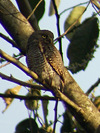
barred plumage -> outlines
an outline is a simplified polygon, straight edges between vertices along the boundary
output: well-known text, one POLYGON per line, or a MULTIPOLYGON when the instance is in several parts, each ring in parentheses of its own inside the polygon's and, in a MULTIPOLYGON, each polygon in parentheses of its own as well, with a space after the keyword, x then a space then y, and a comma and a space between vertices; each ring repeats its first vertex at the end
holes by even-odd
POLYGON ((30 70, 34 71, 42 80, 43 81, 47 82, 47 84, 49 84, 52 88, 52 86, 57 88, 58 89, 63 89, 64 85, 64 67, 63 62, 61 56, 59 52, 56 48, 53 43, 53 33, 47 30, 41 30, 34 32, 29 38, 27 47, 26 60, 26 61, 30 70))

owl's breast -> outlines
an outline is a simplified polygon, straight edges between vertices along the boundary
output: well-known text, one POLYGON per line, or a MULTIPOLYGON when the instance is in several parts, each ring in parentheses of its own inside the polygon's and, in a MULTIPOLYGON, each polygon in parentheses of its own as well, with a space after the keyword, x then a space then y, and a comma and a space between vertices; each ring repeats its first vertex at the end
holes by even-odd
POLYGON ((48 75, 51 75, 49 76, 53 75, 53 71, 51 66, 50 65, 47 61, 45 57, 44 58, 45 54, 43 57, 43 53, 40 53, 42 52, 38 49, 40 48, 35 47, 34 49, 32 48, 27 51, 26 57, 26 61, 30 70, 34 71, 38 76, 44 78, 42 77, 47 78, 48 78, 48 75))
POLYGON ((40 77, 42 81, 44 81, 50 85, 58 88, 59 89, 60 89, 62 85, 60 76, 59 76, 52 66, 51 66, 49 61, 48 63, 47 56, 46 58, 47 54, 41 52, 40 48, 37 46, 36 45, 33 49, 33 45, 32 47, 31 45, 27 51, 26 56, 26 61, 28 66, 30 70, 34 71, 39 77, 39 79, 40 77))

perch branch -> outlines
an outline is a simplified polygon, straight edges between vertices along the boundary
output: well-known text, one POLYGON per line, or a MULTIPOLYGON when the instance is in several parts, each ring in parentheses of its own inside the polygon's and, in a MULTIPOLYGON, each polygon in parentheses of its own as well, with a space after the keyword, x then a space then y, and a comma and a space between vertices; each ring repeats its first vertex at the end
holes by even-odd
POLYGON ((37 74, 36 74, 32 71, 27 68, 27 67, 17 60, 7 54, 1 50, 0 51, 0 56, 9 61, 13 64, 19 68, 28 75, 34 79, 38 82, 42 84, 43 84, 43 87, 44 85, 46 89, 47 87, 55 96, 57 92, 57 97, 58 95, 60 99, 64 101, 74 109, 78 112, 83 113, 83 110, 77 105, 68 98, 58 90, 56 90, 53 86, 52 89, 49 85, 48 87, 48 84, 44 83, 42 83, 41 79, 39 78, 37 74))

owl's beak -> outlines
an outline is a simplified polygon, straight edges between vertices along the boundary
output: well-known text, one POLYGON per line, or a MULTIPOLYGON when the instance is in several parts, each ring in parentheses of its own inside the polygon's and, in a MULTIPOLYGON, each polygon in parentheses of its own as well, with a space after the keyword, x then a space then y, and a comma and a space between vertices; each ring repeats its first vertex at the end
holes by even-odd
POLYGON ((51 45, 53 43, 53 39, 51 38, 49 38, 50 42, 51 45))

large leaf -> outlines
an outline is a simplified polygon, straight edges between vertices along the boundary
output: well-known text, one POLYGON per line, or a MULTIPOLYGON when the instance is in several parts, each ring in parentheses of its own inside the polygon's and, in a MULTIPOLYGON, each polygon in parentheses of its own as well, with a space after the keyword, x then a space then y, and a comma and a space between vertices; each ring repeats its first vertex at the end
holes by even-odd
POLYGON ((70 44, 69 44, 67 52, 67 56, 69 59, 69 68, 73 74, 74 73, 75 73, 81 70, 85 70, 86 67, 89 61, 93 58, 93 54, 95 51, 97 47, 97 46, 96 42, 99 35, 98 20, 96 17, 92 17, 87 19, 80 25, 81 26, 77 28, 74 34, 70 44))

